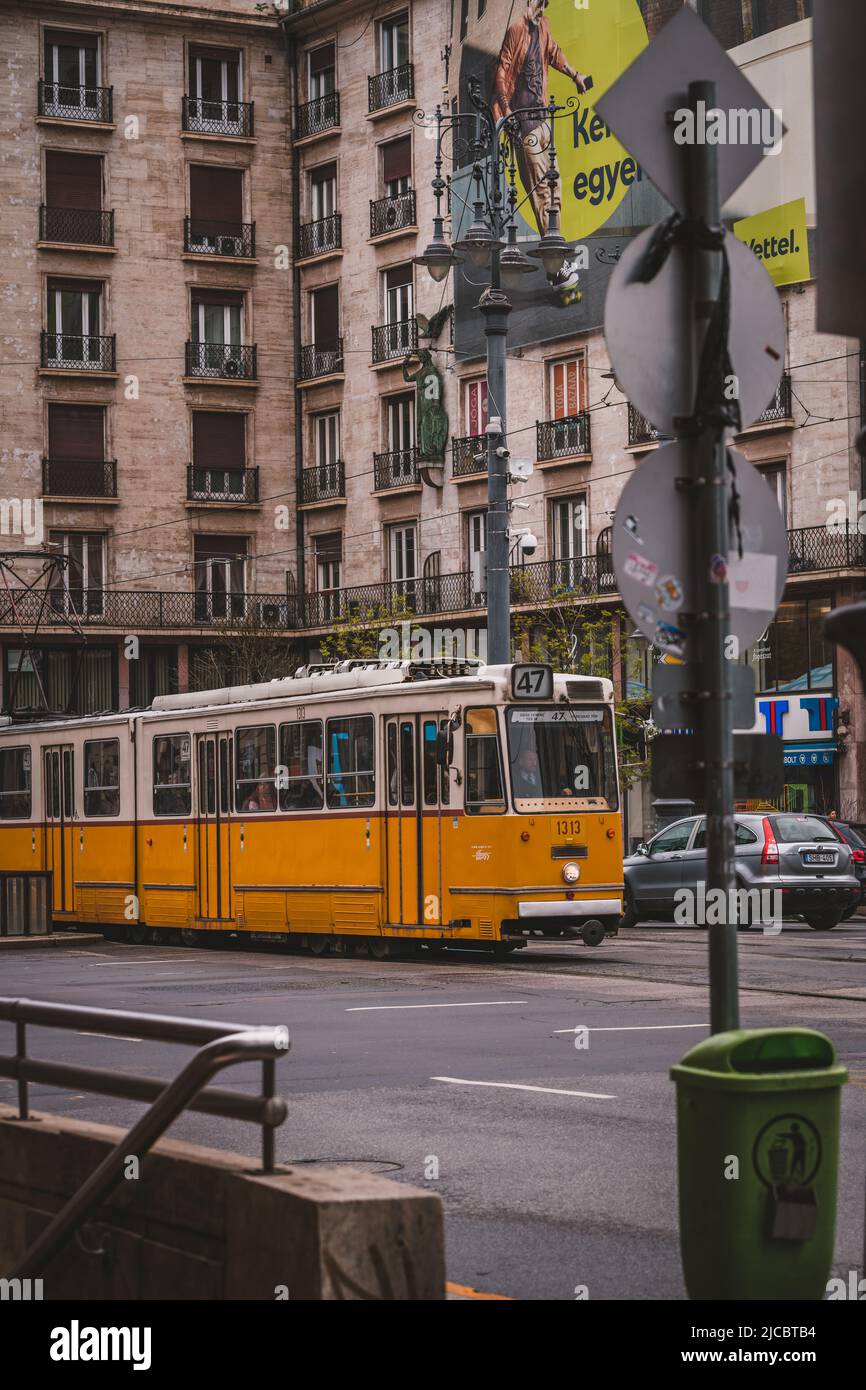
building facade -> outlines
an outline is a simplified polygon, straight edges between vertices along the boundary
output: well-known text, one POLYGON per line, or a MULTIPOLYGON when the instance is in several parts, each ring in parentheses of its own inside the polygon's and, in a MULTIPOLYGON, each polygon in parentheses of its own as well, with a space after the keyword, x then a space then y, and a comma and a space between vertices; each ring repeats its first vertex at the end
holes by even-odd
MULTIPOLYGON (((203 650, 257 643, 278 663, 332 652, 335 632, 349 652, 361 626, 379 635, 386 656, 443 633, 471 654, 483 653, 486 466, 481 443, 489 415, 482 341, 455 312, 455 277, 436 284, 414 261, 429 240, 434 209, 431 112, 459 101, 458 50, 491 23, 486 0, 413 0, 373 8, 357 0, 279 4, 268 14, 242 3, 70 3, 0 4, 7 58, 3 216, 14 251, 15 289, 8 291, 2 495, 42 500, 46 531, 68 557, 66 587, 92 663, 106 649, 117 670, 111 701, 142 703, 169 679, 184 689, 203 650), (442 465, 420 447, 421 372, 448 418, 442 465), (151 674, 123 657, 127 637, 137 637, 151 674), (85 346, 86 364, 67 355, 67 320, 85 346), (110 339, 115 357, 91 359, 95 339, 110 339), (69 479, 79 488, 101 481, 103 493, 69 496, 69 479), (113 87, 110 112, 85 93, 113 87), (81 30, 74 42, 56 43, 57 26, 81 30)), ((815 333, 815 282, 807 279, 780 289, 786 325, 786 366, 777 396, 736 445, 762 471, 788 523, 789 576, 781 609, 759 644, 741 657, 756 670, 756 729, 781 732, 786 744, 786 805, 859 817, 865 794, 866 709, 849 659, 822 642, 822 616, 863 586, 862 467, 854 442, 864 415, 860 345, 815 333), (845 522, 827 527, 842 499, 845 522)), ((657 433, 617 388, 598 316, 513 347, 508 358, 508 447, 532 462, 531 478, 513 488, 512 596, 516 635, 524 653, 573 636, 599 612, 613 615, 604 658, 622 696, 644 714, 657 657, 621 614, 610 557, 611 520, 625 480, 659 449, 657 433), (518 531, 535 536, 534 553, 520 549, 518 531)), ((805 195, 810 238, 817 235, 811 162, 810 0, 697 0, 695 7, 769 101, 782 106, 795 159, 752 177, 730 219, 805 195)), ((598 264, 614 265, 634 227, 612 225, 606 251, 581 280, 585 303, 592 301, 598 264)), ((629 838, 653 829, 651 793, 643 781, 629 795, 629 838)), ((47 608, 44 668, 79 640, 59 630, 58 596, 47 608)), ((6 705, 20 650, 8 612, 2 619, 6 705)), ((682 0, 639 0, 650 38, 682 0)), ((94 686, 80 701, 109 703, 108 685, 94 686)))

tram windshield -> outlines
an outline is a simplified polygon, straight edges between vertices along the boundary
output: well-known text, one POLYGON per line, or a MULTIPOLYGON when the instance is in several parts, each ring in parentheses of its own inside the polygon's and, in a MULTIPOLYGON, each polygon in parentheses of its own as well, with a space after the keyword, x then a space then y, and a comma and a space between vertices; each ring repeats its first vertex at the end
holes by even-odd
POLYGON ((512 792, 516 810, 537 811, 539 801, 564 801, 580 810, 616 810, 618 806, 615 749, 610 708, 597 705, 558 707, 510 707, 507 712, 508 746, 512 792))

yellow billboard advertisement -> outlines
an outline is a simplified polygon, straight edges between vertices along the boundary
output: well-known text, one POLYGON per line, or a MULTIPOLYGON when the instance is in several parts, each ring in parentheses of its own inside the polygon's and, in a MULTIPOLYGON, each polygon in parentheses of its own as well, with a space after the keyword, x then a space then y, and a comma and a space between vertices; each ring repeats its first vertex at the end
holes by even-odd
POLYGON ((801 198, 733 223, 733 234, 748 246, 764 264, 774 283, 779 287, 812 279, 807 235, 805 198, 801 198))

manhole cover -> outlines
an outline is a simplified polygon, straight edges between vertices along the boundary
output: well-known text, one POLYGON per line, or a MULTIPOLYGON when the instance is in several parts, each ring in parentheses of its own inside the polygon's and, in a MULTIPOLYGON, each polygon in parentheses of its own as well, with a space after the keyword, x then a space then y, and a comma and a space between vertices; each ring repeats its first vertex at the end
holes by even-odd
POLYGON ((402 1171, 404 1164, 395 1161, 366 1158, 328 1157, 330 1158, 298 1159, 280 1160, 280 1167, 295 1167, 317 1165, 335 1168, 349 1167, 375 1173, 384 1173, 402 1171))

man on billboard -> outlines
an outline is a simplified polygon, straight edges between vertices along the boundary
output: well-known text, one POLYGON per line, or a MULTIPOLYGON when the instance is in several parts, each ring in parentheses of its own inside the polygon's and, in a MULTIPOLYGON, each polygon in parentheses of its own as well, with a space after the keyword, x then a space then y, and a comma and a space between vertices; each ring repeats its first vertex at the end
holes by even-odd
MULTIPOLYGON (((525 12, 506 32, 493 77, 493 112, 496 119, 525 108, 546 106, 548 102, 548 72, 551 67, 573 80, 579 93, 586 92, 586 78, 571 66, 551 34, 548 22, 544 16, 549 0, 527 0, 525 12)), ((530 199, 540 236, 546 235, 551 208, 561 209, 561 180, 549 181, 546 176, 550 168, 550 129, 541 113, 518 116, 519 137, 516 143, 516 156, 521 178, 530 199)), ((547 277, 556 289, 567 289, 577 282, 576 266, 569 260, 556 277, 547 277)))

